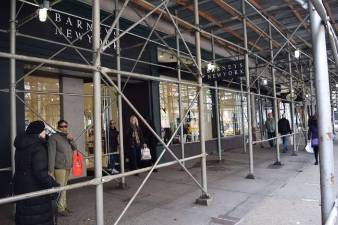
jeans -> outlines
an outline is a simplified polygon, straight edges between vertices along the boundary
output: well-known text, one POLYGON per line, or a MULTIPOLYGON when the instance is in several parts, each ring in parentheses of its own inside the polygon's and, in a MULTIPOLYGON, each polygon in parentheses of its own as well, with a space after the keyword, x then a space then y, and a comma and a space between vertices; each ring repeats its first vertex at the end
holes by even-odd
POLYGON ((282 136, 283 147, 283 151, 284 153, 288 151, 288 136, 284 136, 283 138, 282 136))
MULTIPOLYGON (((275 136, 275 132, 270 132, 266 133, 268 134, 268 139, 276 137, 275 136)), ((273 147, 274 145, 274 140, 269 140, 270 147, 273 147)))
MULTIPOLYGON (((70 170, 62 169, 55 169, 54 173, 56 182, 60 184, 61 187, 67 185, 68 179, 70 174, 70 170)), ((60 196, 57 202, 57 206, 58 212, 63 212, 67 207, 66 191, 61 191, 60 196)))
POLYGON ((108 167, 110 169, 114 169, 115 167, 115 157, 112 153, 112 151, 109 156, 108 167))
POLYGON ((140 146, 134 146, 136 147, 131 147, 130 149, 129 156, 129 160, 130 170, 135 170, 139 168, 141 156, 141 150, 140 146))

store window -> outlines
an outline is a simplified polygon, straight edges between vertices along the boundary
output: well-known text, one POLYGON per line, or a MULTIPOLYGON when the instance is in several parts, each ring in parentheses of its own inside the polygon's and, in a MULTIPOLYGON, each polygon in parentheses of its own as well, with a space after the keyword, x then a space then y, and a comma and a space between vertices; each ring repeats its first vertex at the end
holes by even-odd
MULTIPOLYGON (((178 85, 173 83, 161 82, 160 85, 160 99, 161 121, 161 129, 162 137, 164 141, 168 141, 173 133, 176 129, 180 122, 179 113, 179 94, 178 85)), ((184 122, 183 137, 183 142, 194 142, 199 141, 199 118, 198 105, 197 100, 190 110, 184 122)), ((212 139, 212 104, 211 93, 209 89, 204 89, 205 118, 205 132, 206 140, 212 139)), ((195 97, 197 92, 197 88, 193 86, 181 85, 181 92, 182 110, 184 114, 188 110, 189 106, 195 97)), ((173 141, 173 143, 181 143, 179 131, 173 141)))
MULTIPOLYGON (((243 107, 242 107, 240 94, 228 92, 223 90, 219 90, 219 100, 220 110, 221 132, 221 136, 228 136, 237 135, 241 134, 242 126, 242 110, 244 114, 244 118, 246 118, 247 112, 246 104, 244 104, 247 98, 243 98, 243 107)), ((244 122, 245 126, 248 124, 244 122)))
POLYGON ((26 126, 31 122, 35 120, 44 120, 49 131, 53 131, 57 127, 57 123, 60 119, 60 96, 56 93, 59 93, 60 86, 58 78, 43 77, 37 76, 29 76, 24 79, 24 85, 25 91, 24 99, 26 107, 25 108, 25 120, 26 126), (55 94, 49 94, 53 92, 55 94))

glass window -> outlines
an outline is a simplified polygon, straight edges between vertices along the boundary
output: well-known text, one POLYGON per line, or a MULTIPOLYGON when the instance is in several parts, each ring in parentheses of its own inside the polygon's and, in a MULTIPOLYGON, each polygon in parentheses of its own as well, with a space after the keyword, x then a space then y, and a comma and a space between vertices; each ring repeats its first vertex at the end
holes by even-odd
POLYGON ((221 135, 226 136, 237 135, 241 134, 242 126, 242 116, 241 114, 243 109, 244 117, 245 121, 244 122, 245 127, 247 130, 247 123, 245 123, 245 122, 247 118, 246 97, 243 97, 243 106, 242 108, 241 102, 241 98, 240 94, 228 92, 223 90, 219 90, 219 97, 221 129, 221 135))
MULTIPOLYGON (((160 82, 160 99, 161 121, 161 129, 162 137, 164 141, 168 141, 180 122, 179 113, 179 93, 178 86, 179 85, 165 82, 160 82)), ((184 122, 184 133, 183 142, 192 142, 199 141, 199 118, 198 105, 196 100, 186 118, 184 122)), ((205 117, 205 132, 206 140, 212 139, 212 101, 211 94, 210 90, 204 90, 205 117)), ((195 97, 197 92, 197 88, 193 86, 181 85, 181 96, 182 110, 184 114, 188 110, 189 106, 195 97)), ((173 143, 180 143, 180 136, 178 131, 173 143)))
POLYGON ((35 76, 29 76, 24 79, 24 87, 26 92, 24 98, 26 107, 25 108, 25 121, 26 125, 35 120, 45 120, 47 128, 51 131, 57 127, 57 123, 60 119, 60 96, 56 93, 59 93, 59 79, 55 78, 35 76), (56 94, 49 94, 53 92, 56 94))

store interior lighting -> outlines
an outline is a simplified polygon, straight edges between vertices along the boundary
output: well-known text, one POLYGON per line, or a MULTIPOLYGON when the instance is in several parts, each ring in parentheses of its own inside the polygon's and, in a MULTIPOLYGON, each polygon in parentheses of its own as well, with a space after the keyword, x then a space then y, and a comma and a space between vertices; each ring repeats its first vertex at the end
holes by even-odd
POLYGON ((300 50, 298 49, 296 49, 294 53, 295 58, 298 59, 299 59, 300 55, 300 50))
POLYGON ((262 82, 263 85, 266 86, 268 82, 267 79, 263 79, 262 82))

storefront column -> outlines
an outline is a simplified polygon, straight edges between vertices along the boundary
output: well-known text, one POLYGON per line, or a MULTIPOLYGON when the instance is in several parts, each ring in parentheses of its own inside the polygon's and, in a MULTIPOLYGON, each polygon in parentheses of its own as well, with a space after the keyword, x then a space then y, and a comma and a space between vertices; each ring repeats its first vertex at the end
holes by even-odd
MULTIPOLYGON (((102 139, 101 130, 101 76, 99 71, 93 71, 93 89, 94 97, 93 95, 94 121, 94 137, 95 165, 95 178, 102 178, 102 146, 101 137, 102 139)), ((99 52, 100 46, 100 0, 92 0, 93 8, 92 6, 93 29, 93 63, 95 67, 99 67, 101 64, 101 53, 99 52)), ((104 225, 103 202, 103 184, 96 184, 96 225, 104 225)))
MULTIPOLYGON (((195 37, 196 57, 196 61, 198 68, 198 79, 199 89, 200 93, 198 98, 199 114, 199 131, 200 137, 201 155, 202 153, 201 162, 201 174, 202 186, 206 192, 202 192, 202 194, 196 201, 196 203, 206 205, 210 204, 211 198, 208 193, 207 184, 207 173, 206 160, 205 139, 205 135, 204 130, 205 132, 204 100, 204 95, 205 93, 202 87, 203 83, 202 76, 201 52, 200 43, 200 31, 195 29, 195 37)), ((194 0, 194 12, 195 26, 199 28, 199 19, 198 0, 194 0)))
MULTIPOLYGON (((120 172, 123 173, 125 172, 125 166, 124 143, 123 145, 124 141, 123 135, 124 137, 123 126, 123 115, 122 102, 122 98, 120 94, 119 93, 117 97, 118 99, 118 111, 119 141, 120 165, 120 172)), ((116 39, 116 68, 119 72, 121 70, 121 56, 120 39, 116 39)), ((119 73, 117 75, 117 85, 120 91, 122 91, 121 78, 121 74, 119 73)), ((115 30, 116 35, 114 36, 118 37, 120 34, 120 27, 119 18, 116 23, 116 32, 115 30)), ((126 178, 122 177, 120 181, 120 187, 124 189, 125 187, 126 189, 126 178)), ((118 0, 115 0, 115 4, 116 10, 115 15, 119 14, 118 4, 118 0)))
MULTIPOLYGON (((14 176, 15 170, 15 152, 14 141, 17 134, 17 125, 16 118, 17 114, 16 107, 16 61, 13 57, 10 60, 10 81, 9 85, 10 95, 10 129, 11 151, 11 160, 12 176, 14 176)), ((10 23, 10 53, 14 55, 15 53, 16 55, 16 0, 12 0, 11 2, 10 23)))
MULTIPOLYGON (((291 127, 293 133, 297 133, 296 129, 294 116, 295 114, 294 100, 295 94, 293 88, 293 82, 292 69, 290 49, 289 48, 288 55, 288 65, 290 77, 289 83, 290 82, 289 86, 290 92, 290 98, 291 102, 290 103, 291 107, 290 111, 291 127)), ((296 134, 293 134, 291 137, 293 141, 292 157, 293 156, 297 156, 296 149, 296 134)))
POLYGON ((246 13, 245 0, 242 0, 242 7, 243 23, 244 43, 244 47, 246 50, 246 52, 244 56, 245 64, 246 83, 247 89, 247 109, 248 125, 248 129, 249 149, 249 174, 245 177, 248 179, 255 179, 254 175, 253 160, 253 146, 252 125, 252 121, 251 104, 255 104, 251 102, 250 80, 249 63, 248 48, 247 33, 247 29, 246 22, 247 24, 246 17, 246 13))
POLYGON ((272 34, 271 25, 269 22, 269 33, 270 41, 269 39, 270 49, 271 67, 272 80, 273 90, 273 96, 274 114, 276 131, 275 136, 277 137, 276 142, 276 160, 274 164, 274 165, 278 165, 281 166, 280 153, 280 147, 278 143, 279 139, 278 126, 279 113, 278 106, 278 101, 276 91, 276 87, 275 68, 273 67, 274 63, 274 59, 273 61, 274 56, 272 40, 272 34))
POLYGON ((318 134, 320 142, 319 145, 319 156, 320 176, 321 198, 321 202, 322 224, 325 224, 329 216, 331 211, 334 206, 335 198, 334 190, 335 182, 334 157, 333 150, 331 115, 330 104, 329 81, 327 54, 325 35, 325 28, 320 17, 309 0, 309 6, 311 26, 312 38, 313 53, 315 73, 316 93, 317 103, 318 127, 318 134))

